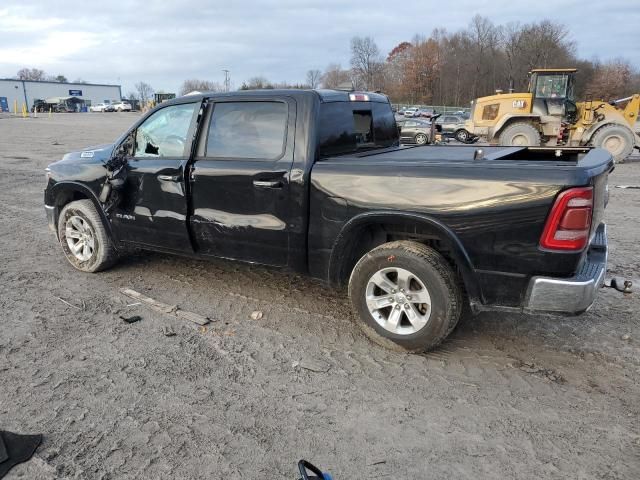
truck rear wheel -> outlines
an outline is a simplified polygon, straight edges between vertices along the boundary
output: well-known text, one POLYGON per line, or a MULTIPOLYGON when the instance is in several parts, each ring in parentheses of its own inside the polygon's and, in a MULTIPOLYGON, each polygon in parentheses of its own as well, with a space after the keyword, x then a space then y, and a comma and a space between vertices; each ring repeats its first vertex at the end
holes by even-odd
POLYGON ((635 143, 633 134, 629 129, 622 125, 614 124, 609 124, 598 129, 591 139, 591 144, 597 147, 607 149, 617 163, 623 162, 632 152, 635 143))
POLYGON ((424 352, 437 347, 454 329, 460 317, 463 303, 463 296, 455 273, 447 261, 436 251, 420 243, 411 241, 396 241, 381 245, 362 257, 353 270, 349 283, 349 294, 354 311, 359 318, 359 323, 365 334, 376 343, 390 349, 411 352, 424 352))
POLYGON ((530 123, 526 122, 517 122, 511 124, 502 131, 499 136, 499 143, 503 146, 540 146, 541 142, 539 131, 530 123))
POLYGON ((117 253, 106 231, 101 218, 92 201, 88 200, 78 200, 68 204, 62 209, 58 221, 58 236, 67 260, 77 269, 86 272, 96 272, 107 268, 117 261, 117 253))

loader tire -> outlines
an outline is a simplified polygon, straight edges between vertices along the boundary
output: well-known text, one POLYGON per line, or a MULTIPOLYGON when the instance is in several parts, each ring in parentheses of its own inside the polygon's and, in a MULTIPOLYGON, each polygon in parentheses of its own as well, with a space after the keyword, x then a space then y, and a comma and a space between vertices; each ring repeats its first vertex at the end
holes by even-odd
POLYGON ((517 122, 511 124, 502 131, 499 136, 499 142, 501 146, 540 146, 541 144, 540 132, 530 123, 526 122, 517 122))
POLYGON ((609 124, 598 129, 591 139, 591 145, 608 150, 616 163, 621 163, 633 152, 634 144, 634 135, 627 127, 617 124, 609 124))

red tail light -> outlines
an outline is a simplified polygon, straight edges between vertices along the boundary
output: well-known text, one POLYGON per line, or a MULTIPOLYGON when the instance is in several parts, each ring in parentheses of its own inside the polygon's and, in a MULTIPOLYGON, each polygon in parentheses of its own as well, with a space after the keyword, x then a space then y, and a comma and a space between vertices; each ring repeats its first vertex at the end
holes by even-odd
POLYGON ((585 247, 588 241, 592 217, 593 203, 593 187, 581 187, 568 189, 560 194, 553 205, 540 240, 540 247, 551 250, 580 251, 585 247))

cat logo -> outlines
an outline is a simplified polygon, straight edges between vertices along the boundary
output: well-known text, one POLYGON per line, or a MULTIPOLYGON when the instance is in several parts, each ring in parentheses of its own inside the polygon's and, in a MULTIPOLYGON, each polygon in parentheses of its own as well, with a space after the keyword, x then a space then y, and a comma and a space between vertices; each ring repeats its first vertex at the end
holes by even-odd
POLYGON ((526 100, 514 100, 512 104, 513 109, 514 108, 523 109, 525 108, 527 104, 526 100))

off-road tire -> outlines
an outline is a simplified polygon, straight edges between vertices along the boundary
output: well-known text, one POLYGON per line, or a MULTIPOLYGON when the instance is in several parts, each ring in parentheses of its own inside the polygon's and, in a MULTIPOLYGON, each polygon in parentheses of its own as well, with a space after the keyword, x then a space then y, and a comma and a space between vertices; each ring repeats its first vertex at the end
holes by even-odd
POLYGON ((79 200, 71 202, 64 207, 60 213, 58 220, 58 237, 67 260, 77 269, 84 272, 97 272, 110 267, 117 261, 118 255, 106 230, 101 217, 91 200, 79 200), (72 252, 68 244, 66 236, 66 231, 67 221, 74 216, 81 217, 88 225, 89 230, 93 236, 94 245, 93 252, 90 258, 85 261, 79 260, 72 252))
POLYGON ((425 145, 429 143, 429 138, 427 134, 422 133, 418 133, 414 138, 415 143, 419 145, 425 145))
POLYGON ((382 245, 365 254, 357 263, 351 274, 348 291, 357 322, 369 339, 382 346, 392 350, 416 353, 429 351, 435 348, 453 331, 459 320, 463 309, 463 293, 459 279, 454 270, 444 257, 432 248, 414 241, 394 241, 382 245), (368 282, 376 272, 389 267, 403 268, 413 273, 426 286, 431 298, 431 313, 425 326, 416 332, 406 335, 398 335, 383 328, 374 318, 367 305, 366 290, 368 282))
POLYGON ((541 146, 541 139, 539 131, 530 123, 526 122, 517 122, 511 124, 502 131, 499 136, 499 142, 501 146, 541 146))
POLYGON ((633 133, 625 126, 617 124, 608 124, 598 129, 591 138, 591 145, 608 150, 616 163, 622 163, 633 151, 635 141, 633 133), (608 144, 613 138, 617 139, 616 148, 609 151, 608 144))

